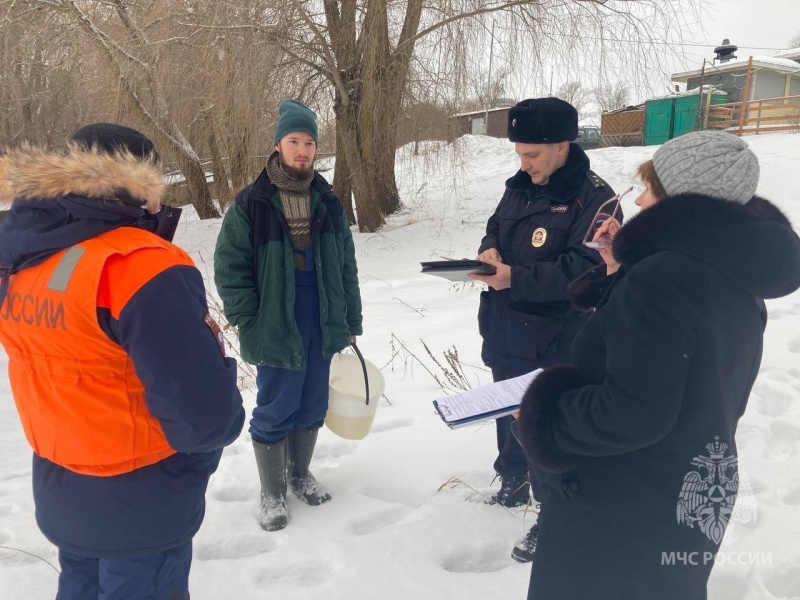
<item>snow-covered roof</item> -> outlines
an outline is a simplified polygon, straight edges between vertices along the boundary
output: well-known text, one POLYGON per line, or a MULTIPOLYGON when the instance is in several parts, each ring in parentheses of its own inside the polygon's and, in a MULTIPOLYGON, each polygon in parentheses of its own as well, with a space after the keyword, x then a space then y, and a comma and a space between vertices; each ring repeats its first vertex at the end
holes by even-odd
POLYGON ((613 110, 605 111, 601 114, 614 114, 618 113, 634 111, 639 110, 645 110, 645 103, 640 103, 642 104, 624 106, 613 110))
POLYGON ((800 47, 788 49, 775 53, 775 57, 786 58, 794 60, 800 59, 800 47))
MULTIPOLYGON (((667 95, 652 98, 649 100, 656 100, 668 98, 683 97, 688 96, 699 95, 701 91, 699 87, 687 91, 671 93, 667 95)), ((714 94, 728 95, 725 91, 718 89, 711 85, 704 85, 702 89, 702 93, 710 91, 714 94)))
POLYGON ((475 110, 451 115, 449 118, 456 118, 465 116, 485 114, 485 113, 489 112, 506 111, 513 107, 507 106, 505 107, 498 107, 496 108, 475 110))
MULTIPOLYGON (((792 73, 800 72, 800 64, 788 58, 777 56, 753 56, 753 66, 757 68, 768 69, 784 73, 792 73)), ((717 72, 725 72, 746 69, 749 60, 749 56, 748 59, 732 61, 711 66, 707 66, 705 72, 710 75, 717 72)), ((690 71, 672 75, 672 80, 678 82, 685 82, 689 79, 698 76, 702 72, 701 68, 690 71)))

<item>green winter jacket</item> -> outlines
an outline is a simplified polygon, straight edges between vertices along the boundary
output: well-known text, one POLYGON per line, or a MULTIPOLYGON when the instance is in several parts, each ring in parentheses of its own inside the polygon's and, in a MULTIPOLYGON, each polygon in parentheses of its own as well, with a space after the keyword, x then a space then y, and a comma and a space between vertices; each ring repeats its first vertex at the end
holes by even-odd
MULTIPOLYGON (((242 190, 225 215, 216 246, 214 264, 216 285, 227 319, 238 327, 242 359, 249 363, 298 370, 304 369, 306 364, 301 337, 294 316, 295 293, 293 252, 289 230, 277 190, 264 169, 254 183, 242 190)), ((331 356, 349 345, 350 336, 362 335, 361 303, 353 240, 343 207, 324 178, 316 173, 311 185, 311 228, 320 301, 320 321, 324 356, 331 356)))

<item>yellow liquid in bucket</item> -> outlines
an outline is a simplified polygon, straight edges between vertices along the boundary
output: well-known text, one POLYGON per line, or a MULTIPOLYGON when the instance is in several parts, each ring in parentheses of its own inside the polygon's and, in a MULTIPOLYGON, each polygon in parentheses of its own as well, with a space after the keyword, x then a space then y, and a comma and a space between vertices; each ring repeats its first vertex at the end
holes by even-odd
POLYGON ((370 431, 374 418, 374 414, 362 417, 350 417, 344 416, 334 413, 328 412, 325 419, 325 424, 338 435, 346 439, 359 440, 364 438, 370 431))

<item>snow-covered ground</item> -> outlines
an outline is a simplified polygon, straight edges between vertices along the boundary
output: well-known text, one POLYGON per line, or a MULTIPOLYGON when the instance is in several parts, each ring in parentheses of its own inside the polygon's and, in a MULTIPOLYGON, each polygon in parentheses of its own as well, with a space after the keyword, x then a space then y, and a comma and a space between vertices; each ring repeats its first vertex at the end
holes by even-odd
MULTIPOLYGON (((517 163, 512 144, 504 140, 467 136, 453 146, 429 142, 416 157, 403 148, 398 163, 398 179, 406 209, 377 234, 354 234, 364 303, 365 333, 359 344, 367 358, 382 368, 388 386, 371 434, 361 442, 344 441, 323 428, 313 466, 314 474, 331 488, 335 501, 313 509, 290 497, 291 524, 282 533, 263 533, 255 521, 259 487, 250 440, 246 432, 227 450, 209 488, 207 518, 195 541, 191 581, 192 599, 250 598, 375 600, 525 598, 530 566, 515 563, 509 556, 512 545, 531 526, 536 514, 475 503, 492 485, 495 445, 493 424, 450 431, 434 413, 430 401, 444 393, 430 373, 443 375, 424 348, 423 341, 443 366, 443 351, 454 346, 473 386, 491 379, 482 368, 476 320, 478 287, 466 284, 455 285, 419 273, 419 262, 440 257, 474 257, 485 224, 517 163)), ((800 599, 800 330, 800 295, 769 303, 770 317, 762 370, 738 435, 741 468, 749 474, 758 508, 757 524, 733 526, 722 548, 727 562, 714 568, 709 597, 715 600, 800 599)), ((0 383, 0 598, 52 599, 56 588, 57 551, 41 536, 34 522, 30 477, 30 452, 22 433, 5 376, 0 383)), ((800 224, 800 202, 793 181, 800 169, 800 135, 773 135, 747 138, 762 162, 760 193, 776 202, 800 224)), ((637 185, 623 204, 628 217, 636 212, 633 200, 641 188, 634 175, 637 164, 651 157, 656 147, 603 149, 589 152, 594 170, 619 191, 637 185)), ((213 248, 220 221, 200 221, 187 214, 176 241, 191 253, 209 283, 212 279, 213 248)), ((254 406, 252 386, 244 392, 247 408, 254 406)))

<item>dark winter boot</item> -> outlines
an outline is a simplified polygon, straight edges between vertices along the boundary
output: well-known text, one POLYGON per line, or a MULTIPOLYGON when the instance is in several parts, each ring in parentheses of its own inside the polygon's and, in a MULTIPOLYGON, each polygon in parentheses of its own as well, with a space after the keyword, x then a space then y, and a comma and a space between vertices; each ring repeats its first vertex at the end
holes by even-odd
POLYGON ((261 484, 261 503, 259 521, 262 528, 267 531, 276 531, 285 528, 289 521, 288 507, 286 503, 287 481, 287 437, 274 444, 265 444, 252 440, 261 484))
POLYGON ((309 471, 309 467, 317 440, 318 429, 301 429, 290 431, 288 435, 289 442, 290 484, 292 491, 303 501, 312 506, 317 506, 330 501, 331 496, 327 489, 319 483, 309 471))
POLYGON ((505 507, 510 508, 524 506, 528 504, 530 486, 528 481, 524 478, 514 477, 501 477, 501 489, 495 494, 491 496, 492 501, 505 507))
POLYGON ((518 562, 523 563, 531 562, 533 560, 539 533, 539 528, 538 524, 534 524, 527 534, 513 549, 511 554, 512 558, 518 562))

